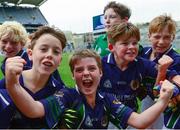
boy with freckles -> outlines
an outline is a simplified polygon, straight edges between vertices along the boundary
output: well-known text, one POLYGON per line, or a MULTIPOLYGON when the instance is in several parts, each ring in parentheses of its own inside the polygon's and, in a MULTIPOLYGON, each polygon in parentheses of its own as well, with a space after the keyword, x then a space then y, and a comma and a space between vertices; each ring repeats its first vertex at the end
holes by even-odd
MULTIPOLYGON (((145 58, 156 63, 162 56, 167 55, 173 59, 173 63, 170 65, 168 69, 172 70, 176 70, 180 75, 180 54, 173 49, 173 43, 176 33, 176 22, 169 15, 165 14, 153 18, 149 25, 149 29, 148 36, 151 46, 149 47, 145 47, 143 48, 141 53, 141 57, 145 58)), ((167 110, 164 115, 164 122, 166 127, 169 128, 180 128, 180 106, 179 108, 180 95, 178 95, 172 99, 171 102, 172 104, 167 105, 170 106, 167 110)), ((150 89, 148 94, 149 94, 142 102, 142 110, 146 109, 154 103, 152 94, 151 93, 152 89, 150 89)), ((150 128, 162 128, 163 124, 163 114, 160 119, 151 126, 150 128)), ((144 85, 147 86, 153 85, 155 81, 155 79, 149 79, 148 76, 145 80, 144 85)), ((177 82, 174 83, 178 84, 177 82)))

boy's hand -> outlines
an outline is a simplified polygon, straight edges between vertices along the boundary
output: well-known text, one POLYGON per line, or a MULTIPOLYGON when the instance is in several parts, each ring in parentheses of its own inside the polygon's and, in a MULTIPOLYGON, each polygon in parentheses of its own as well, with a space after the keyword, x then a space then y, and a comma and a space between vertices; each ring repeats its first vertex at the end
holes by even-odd
POLYGON ((166 55, 163 55, 158 61, 158 65, 159 63, 158 68, 162 71, 166 71, 167 68, 173 63, 173 59, 170 57, 166 55))
POLYGON ((173 94, 174 85, 170 82, 168 80, 164 80, 162 84, 161 83, 160 95, 159 99, 164 100, 162 101, 168 102, 172 96, 173 94))
POLYGON ((19 76, 22 72, 23 71, 23 67, 26 62, 25 60, 18 56, 10 58, 9 57, 6 61, 5 71, 6 81, 7 86, 11 86, 12 83, 12 86, 17 83, 19 82, 19 76))

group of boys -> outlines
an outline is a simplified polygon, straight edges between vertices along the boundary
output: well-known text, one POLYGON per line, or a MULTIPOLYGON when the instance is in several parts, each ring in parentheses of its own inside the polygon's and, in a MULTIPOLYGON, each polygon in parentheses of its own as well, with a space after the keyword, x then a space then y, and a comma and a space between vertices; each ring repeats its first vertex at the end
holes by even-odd
MULTIPOLYGON (((95 44, 95 49, 102 57, 102 59, 94 52, 87 50, 78 51, 72 57, 69 64, 74 78, 77 84, 76 89, 70 89, 64 88, 64 84, 61 79, 53 62, 53 57, 58 57, 56 60, 60 63, 61 52, 64 47, 65 40, 64 35, 54 32, 49 27, 45 32, 39 31, 35 36, 30 38, 32 46, 30 53, 23 49, 24 45, 27 40, 26 32, 19 34, 12 31, 6 32, 4 26, 19 30, 25 30, 20 28, 19 23, 13 22, 9 24, 0 25, 0 41, 1 49, 6 55, 2 69, 6 77, 0 81, 0 115, 6 115, 7 119, 1 116, 0 119, 0 128, 34 128, 31 123, 36 122, 35 128, 99 128, 107 128, 109 120, 119 128, 125 128, 130 125, 136 128, 145 128, 154 121, 159 114, 165 109, 168 101, 175 106, 167 108, 164 114, 165 127, 170 128, 180 128, 179 98, 179 90, 180 80, 179 76, 180 68, 180 56, 172 47, 172 41, 174 40, 176 30, 175 23, 168 15, 161 15, 153 19, 150 23, 148 37, 152 43, 152 47, 144 48, 141 47, 141 51, 138 50, 139 47, 138 42, 140 39, 140 33, 138 28, 128 21, 131 14, 126 6, 111 1, 104 9, 105 25, 107 31, 106 35, 102 37, 105 42, 101 42, 95 44), (37 67, 36 60, 29 59, 35 51, 35 47, 40 44, 44 37, 49 38, 48 34, 52 35, 51 39, 55 40, 55 46, 52 50, 48 52, 51 47, 46 45, 38 48, 48 61, 43 62, 44 67, 38 66, 43 70, 38 70, 36 74, 47 75, 51 75, 44 87, 34 93, 29 89, 29 84, 25 81, 26 73, 30 74, 30 72, 23 73, 22 70, 28 69, 34 73, 33 69, 37 67), (137 112, 138 108, 137 99, 142 88, 147 88, 143 92, 147 93, 140 99, 147 99, 146 94, 153 99, 160 93, 159 101, 148 110, 137 116, 133 111, 137 112), (170 99, 174 85, 178 88, 172 99, 170 99), (159 85, 163 88, 159 90, 153 90, 154 85, 159 85), (125 8, 124 12, 115 10, 116 6, 118 8, 125 8), (51 73, 46 70, 52 67, 54 71, 51 73), (153 113, 149 119, 145 118, 153 113), (61 46, 57 45, 59 39, 61 46), (166 81, 165 77, 172 82, 166 81), (10 26, 14 24, 19 26, 10 26), (24 87, 24 83, 28 86, 24 87), (15 57, 20 55, 20 58, 15 57), (123 102, 126 106, 122 105, 123 102)), ((143 103, 145 104, 155 101, 144 100, 143 103)), ((163 128, 156 125, 154 128, 163 128)))

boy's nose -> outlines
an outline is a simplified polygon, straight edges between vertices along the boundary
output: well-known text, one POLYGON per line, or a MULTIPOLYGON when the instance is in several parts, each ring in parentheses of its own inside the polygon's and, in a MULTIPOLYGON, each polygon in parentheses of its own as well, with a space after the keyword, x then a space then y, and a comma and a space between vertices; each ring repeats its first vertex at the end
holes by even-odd
POLYGON ((52 58, 53 53, 50 49, 47 53, 46 57, 48 58, 52 58))
POLYGON ((84 75, 89 75, 89 72, 86 68, 83 72, 84 75))
POLYGON ((164 43, 164 39, 162 38, 159 39, 159 44, 163 44, 164 43))
POLYGON ((11 42, 7 42, 5 45, 5 47, 8 47, 6 48, 11 47, 12 47, 11 42))

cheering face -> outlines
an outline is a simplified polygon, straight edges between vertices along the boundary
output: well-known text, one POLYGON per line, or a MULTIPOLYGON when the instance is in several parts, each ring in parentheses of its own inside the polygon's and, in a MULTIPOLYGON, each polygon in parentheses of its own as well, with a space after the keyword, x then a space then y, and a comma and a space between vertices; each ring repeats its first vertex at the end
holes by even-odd
POLYGON ((152 45, 153 52, 158 54, 159 53, 163 53, 170 48, 171 45, 174 38, 173 34, 170 34, 168 30, 168 29, 167 25, 161 32, 152 33, 148 35, 149 37, 149 39, 152 45))
POLYGON ((6 58, 7 57, 8 58, 16 56, 23 47, 21 43, 20 42, 16 42, 11 39, 9 35, 4 35, 6 36, 2 36, 0 40, 0 47, 6 58))
POLYGON ((86 96, 95 96, 96 94, 97 88, 99 84, 101 76, 102 76, 102 72, 99 68, 95 59, 90 57, 86 57, 88 58, 83 58, 77 61, 74 66, 73 75, 77 85, 80 91, 86 96))
POLYGON ((123 21, 120 16, 116 13, 114 11, 112 8, 110 8, 106 10, 104 14, 104 22, 106 31, 108 31, 111 26, 122 21, 123 21))
POLYGON ((127 40, 122 40, 120 37, 113 46, 112 52, 114 53, 116 62, 119 63, 120 63, 120 61, 128 63, 134 60, 138 54, 138 40, 136 38, 132 37, 131 38, 127 40))
POLYGON ((60 63, 62 55, 62 49, 61 42, 55 37, 49 34, 43 34, 36 42, 35 46, 34 46, 33 50, 30 51, 32 52, 28 52, 31 60, 33 61, 33 65, 32 69, 33 69, 38 73, 49 75, 55 71, 60 63))

